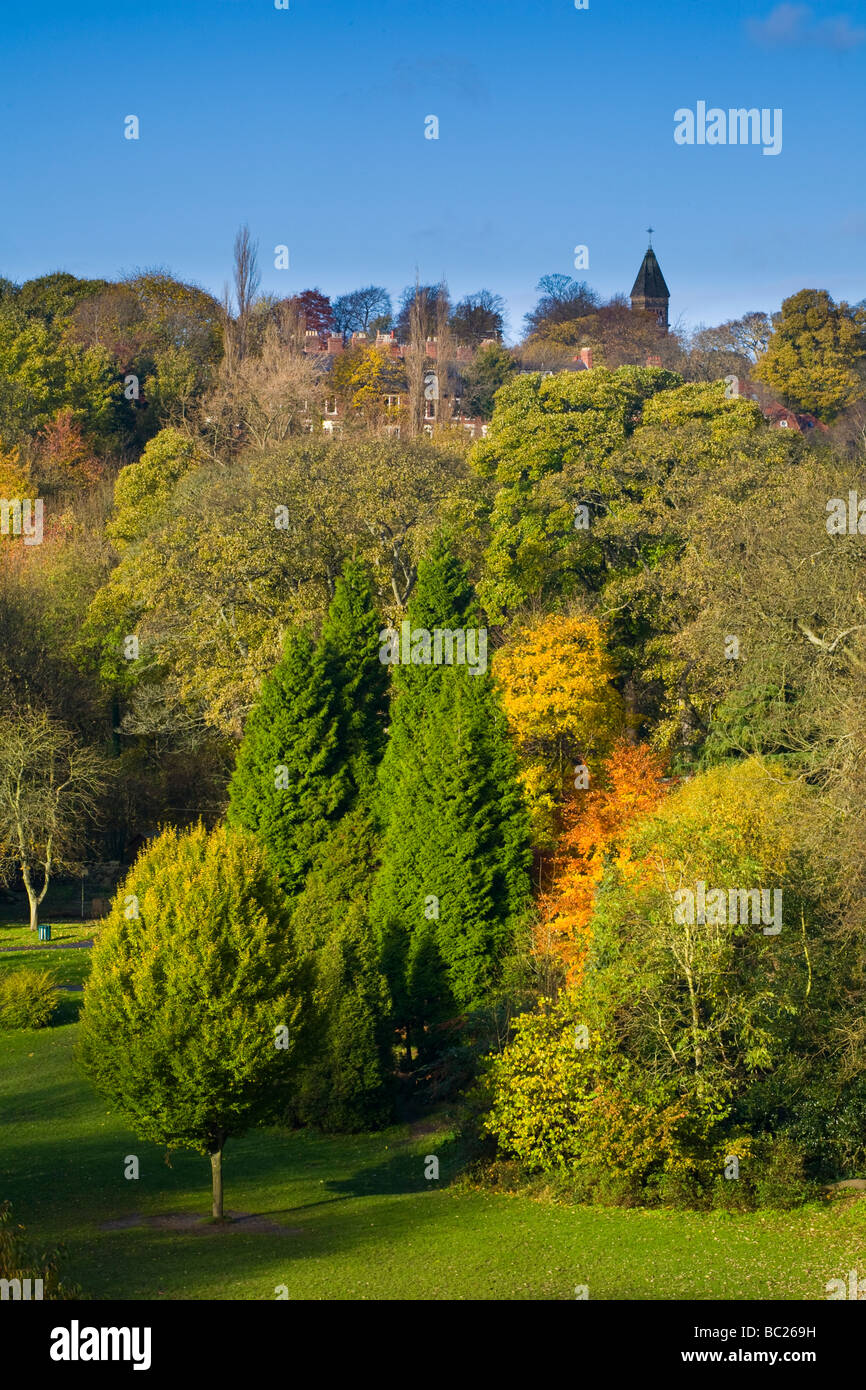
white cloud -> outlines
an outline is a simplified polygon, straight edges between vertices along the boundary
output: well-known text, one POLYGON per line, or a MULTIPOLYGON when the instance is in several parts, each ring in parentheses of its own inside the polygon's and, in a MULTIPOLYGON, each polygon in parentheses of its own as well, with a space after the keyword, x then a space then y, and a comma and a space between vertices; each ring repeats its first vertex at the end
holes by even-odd
POLYGON ((817 46, 840 51, 852 50, 866 41, 866 28, 853 26, 847 15, 841 14, 818 20, 809 5, 784 3, 778 5, 763 19, 747 20, 747 29, 753 40, 767 47, 784 47, 817 46))

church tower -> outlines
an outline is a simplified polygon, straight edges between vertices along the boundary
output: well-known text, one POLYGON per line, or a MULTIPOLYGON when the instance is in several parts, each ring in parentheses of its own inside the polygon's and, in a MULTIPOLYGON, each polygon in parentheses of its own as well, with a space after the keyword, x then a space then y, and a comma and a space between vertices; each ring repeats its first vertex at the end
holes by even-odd
MULTIPOLYGON (((631 292, 631 306, 633 310, 643 310, 656 314, 660 326, 667 332, 669 325, 668 313, 670 294, 654 252, 650 242, 631 292)), ((650 239, 652 232, 649 228, 650 239)))

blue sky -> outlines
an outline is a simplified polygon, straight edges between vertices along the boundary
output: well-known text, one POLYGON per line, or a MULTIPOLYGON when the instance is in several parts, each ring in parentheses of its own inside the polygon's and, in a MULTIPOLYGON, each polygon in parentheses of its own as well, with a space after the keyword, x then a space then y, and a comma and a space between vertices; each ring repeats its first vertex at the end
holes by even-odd
POLYGON ((660 2, 593 0, 581 11, 572 0, 290 0, 286 11, 265 0, 76 0, 73 4, 2 0, 0 7, 0 144, 3 152, 0 273, 18 281, 59 268, 108 279, 138 267, 161 265, 218 293, 228 275, 234 231, 245 220, 259 242, 264 288, 284 295, 316 284, 332 295, 374 281, 397 293, 419 273, 424 282, 445 277, 455 298, 484 286, 507 298, 513 331, 532 302, 540 274, 572 271, 604 294, 630 290, 652 224, 656 251, 671 290, 671 317, 693 327, 757 308, 776 309, 784 296, 808 285, 854 302, 866 298, 866 2, 782 5, 734 0, 660 2), (673 112, 701 101, 711 106, 783 109, 783 152, 770 158, 755 146, 677 146, 673 112), (273 247, 290 246, 290 270, 273 269, 273 247), (589 246, 589 270, 573 271, 574 245, 589 246), (140 119, 140 140, 124 140, 124 117, 140 119), (439 116, 439 140, 424 139, 425 116, 439 116))

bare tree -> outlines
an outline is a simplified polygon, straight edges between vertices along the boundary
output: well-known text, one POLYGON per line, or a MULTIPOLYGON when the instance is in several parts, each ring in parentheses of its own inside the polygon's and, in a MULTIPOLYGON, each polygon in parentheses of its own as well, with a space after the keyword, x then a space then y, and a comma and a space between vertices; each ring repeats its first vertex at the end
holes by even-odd
POLYGON ((46 713, 27 706, 7 717, 0 729, 0 874, 7 879, 17 870, 21 873, 29 901, 31 931, 37 928, 38 910, 55 872, 76 867, 76 856, 83 846, 85 824, 95 816, 99 796, 107 782, 108 762, 95 750, 82 744, 73 731, 46 713))
POLYGON ((234 394, 245 437, 261 449, 302 432, 318 418, 325 392, 322 384, 323 372, 321 360, 285 351, 277 325, 271 323, 265 331, 260 353, 246 358, 241 364, 234 381, 234 394))
POLYGON ((386 289, 380 286, 370 285, 355 290, 339 297, 334 301, 333 310, 335 328, 345 338, 353 332, 362 332, 366 333, 372 319, 390 319, 392 314, 392 305, 390 297, 386 289))
POLYGON ((306 322, 298 297, 291 297, 276 302, 272 308, 271 315, 284 350, 293 355, 303 355, 305 346, 305 332, 306 322))
POLYGON ((435 417, 438 426, 449 425, 453 411, 453 392, 451 381, 454 374, 455 344, 451 324, 451 306, 447 285, 443 279, 438 288, 435 317, 436 330, 435 393, 435 417))
POLYGON ((257 244, 252 241, 248 225, 244 224, 237 233, 234 244, 233 274, 237 337, 237 358, 242 361, 247 352, 250 315, 260 286, 260 276, 258 265, 257 244))
POLYGON ((772 326, 769 316, 762 311, 751 311, 739 319, 726 321, 719 326, 699 329, 693 334, 692 348, 703 353, 737 354, 753 366, 766 350, 772 330, 772 326))
POLYGON ((314 428, 320 416, 324 401, 327 377, 322 358, 305 355, 298 346, 289 311, 280 310, 268 322, 255 351, 250 350, 243 359, 223 364, 214 387, 202 401, 194 426, 198 437, 215 461, 223 462, 248 443, 262 449, 314 428))
POLYGON ((426 288, 422 287, 416 274, 415 292, 409 307, 409 341, 403 356, 408 388, 407 432, 410 437, 415 437, 421 432, 424 407, 425 374, 427 359, 426 353, 428 305, 426 288))

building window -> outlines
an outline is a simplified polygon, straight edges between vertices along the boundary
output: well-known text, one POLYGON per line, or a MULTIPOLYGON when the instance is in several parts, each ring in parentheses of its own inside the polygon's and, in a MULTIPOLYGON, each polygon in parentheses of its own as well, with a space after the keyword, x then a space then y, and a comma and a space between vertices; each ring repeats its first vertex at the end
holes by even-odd
POLYGON ((331 415, 337 415, 337 402, 336 398, 327 398, 325 404, 325 413, 331 415))
POLYGON ((436 402, 432 400, 427 400, 425 403, 425 419, 430 420, 434 420, 436 417, 436 402))

